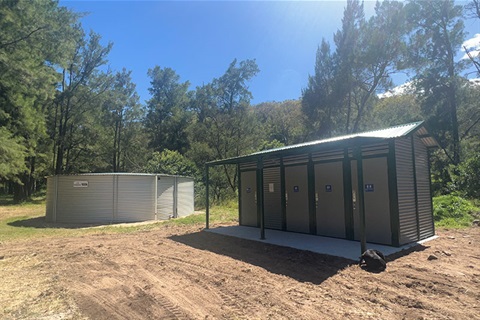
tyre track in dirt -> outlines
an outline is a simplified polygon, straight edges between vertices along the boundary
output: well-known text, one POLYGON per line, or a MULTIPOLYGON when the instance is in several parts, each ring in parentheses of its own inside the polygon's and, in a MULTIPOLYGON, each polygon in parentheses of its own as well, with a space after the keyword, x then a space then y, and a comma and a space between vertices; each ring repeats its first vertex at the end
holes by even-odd
MULTIPOLYGON (((42 239, 5 246, 0 244, 0 255, 5 256, 3 263, 28 263, 23 257, 35 257, 28 265, 29 276, 24 279, 32 282, 36 273, 43 283, 54 281, 51 290, 60 290, 61 295, 40 292, 41 300, 33 299, 21 306, 22 310, 8 309, 10 313, 2 315, 14 319, 16 315, 29 314, 30 304, 39 301, 46 303, 50 297, 69 296, 65 303, 76 303, 70 308, 91 319, 342 319, 480 319, 480 269, 478 263, 480 252, 480 228, 463 231, 439 231, 440 238, 428 243, 422 248, 390 258, 386 273, 370 273, 336 258, 243 240, 200 233, 196 227, 163 229, 126 235, 100 235, 61 239, 42 239), (437 259, 429 260, 430 255, 435 255, 437 259)), ((19 292, 30 285, 20 277, 16 282, 18 289, 7 292, 19 292)))

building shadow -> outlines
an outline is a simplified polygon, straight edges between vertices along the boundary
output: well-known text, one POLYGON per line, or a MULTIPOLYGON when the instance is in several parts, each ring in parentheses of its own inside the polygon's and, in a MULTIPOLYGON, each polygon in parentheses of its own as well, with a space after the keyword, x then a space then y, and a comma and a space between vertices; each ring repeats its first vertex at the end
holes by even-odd
POLYGON ((408 255, 413 252, 420 252, 425 250, 429 248, 429 246, 426 246, 422 244, 416 244, 411 247, 389 255, 384 258, 387 263, 403 257, 408 255))
POLYGON ((100 226, 105 226, 105 224, 93 224, 63 223, 59 223, 47 222, 44 215, 39 217, 25 219, 21 219, 17 220, 7 223, 7 225, 15 227, 39 228, 44 229, 50 228, 51 229, 79 229, 100 226))
POLYGON ((197 249, 206 251, 225 256, 257 266, 276 274, 287 276, 301 282, 307 282, 315 284, 319 284, 349 266, 357 263, 348 259, 326 255, 285 247, 208 232, 204 231, 180 235, 176 235, 169 237, 172 240, 197 249))

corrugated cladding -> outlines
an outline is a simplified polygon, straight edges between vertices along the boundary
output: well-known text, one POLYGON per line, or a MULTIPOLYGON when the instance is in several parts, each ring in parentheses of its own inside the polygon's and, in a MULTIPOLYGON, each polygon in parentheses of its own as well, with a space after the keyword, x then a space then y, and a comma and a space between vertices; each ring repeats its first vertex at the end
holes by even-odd
POLYGON ((155 215, 154 208, 155 202, 154 187, 155 189, 156 176, 116 176, 115 188, 116 188, 118 196, 116 198, 116 207, 114 221, 119 222, 128 222, 144 220, 155 220, 155 215))
POLYGON ((281 230, 282 228, 282 214, 281 197, 280 174, 280 167, 274 167, 272 168, 266 168, 263 170, 264 188, 264 211, 265 227, 267 228, 281 230))
POLYGON ((240 166, 240 170, 244 171, 245 170, 251 170, 256 169, 257 165, 257 163, 255 162, 247 162, 245 163, 241 163, 240 166))
POLYGON ((75 223, 108 223, 113 222, 113 207, 114 195, 113 188, 114 176, 98 176, 94 177, 78 176, 57 176, 57 206, 56 222, 75 223), (88 187, 74 187, 75 181, 88 181, 88 187))
POLYGON ((312 159, 314 162, 317 161, 342 160, 344 156, 344 153, 343 149, 337 149, 335 150, 330 150, 315 152, 312 153, 312 159))
POLYGON ((408 137, 395 139, 395 152, 397 175, 398 204, 399 208, 399 212, 400 244, 404 244, 416 241, 418 240, 417 225, 417 214, 415 196, 415 188, 414 173, 412 149, 412 145, 410 137, 408 137))
POLYGON ((420 239, 424 239, 434 235, 434 225, 432 211, 429 164, 428 161, 428 152, 426 147, 418 136, 414 136, 415 164, 417 184, 418 210, 419 227, 420 235, 420 239))
POLYGON ((55 220, 55 214, 56 196, 55 181, 53 176, 52 178, 48 179, 47 180, 47 185, 46 206, 46 221, 49 222, 54 222, 55 220))
POLYGON ((178 191, 177 216, 182 217, 187 216, 194 213, 194 201, 191 200, 194 198, 194 181, 191 179, 181 177, 177 178, 178 187, 178 191))
POLYGON ((167 220, 172 217, 174 217, 174 194, 175 188, 174 181, 175 177, 159 177, 157 191, 157 198, 158 196, 157 205, 158 210, 157 215, 157 219, 162 220, 167 220))
POLYGON ((194 183, 192 178, 149 174, 88 174, 65 176, 48 176, 47 184, 46 220, 54 222, 99 224, 119 222, 128 222, 154 220, 155 216, 156 188, 158 197, 157 209, 158 213, 157 219, 168 219, 175 216, 176 212, 175 208, 179 208, 180 212, 179 216, 184 216, 194 213, 194 183), (179 193, 175 195, 175 181, 179 186, 179 193))
POLYGON ((283 162, 285 166, 299 164, 304 164, 308 162, 309 158, 308 154, 300 154, 298 155, 286 156, 283 158, 283 162))

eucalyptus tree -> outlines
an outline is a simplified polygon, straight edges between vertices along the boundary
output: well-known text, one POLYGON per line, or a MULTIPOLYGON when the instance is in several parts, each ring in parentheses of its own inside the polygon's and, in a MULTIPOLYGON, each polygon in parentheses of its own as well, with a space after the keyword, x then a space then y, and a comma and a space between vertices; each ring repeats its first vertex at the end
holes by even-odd
POLYGON ((63 63, 62 76, 55 100, 51 108, 51 120, 49 124, 51 138, 54 142, 54 170, 56 174, 81 170, 86 170, 88 166, 84 165, 81 160, 89 160, 99 160, 91 143, 96 141, 98 134, 94 128, 98 123, 98 118, 101 114, 100 97, 107 89, 111 80, 111 76, 99 69, 107 63, 107 56, 114 44, 109 43, 105 46, 101 44, 101 36, 92 31, 87 37, 81 28, 77 27, 77 33, 74 39, 74 47, 63 63))
POLYGON ((288 100, 281 102, 269 102, 261 103, 252 107, 261 125, 264 136, 261 138, 265 140, 264 146, 272 145, 272 147, 290 145, 305 142, 309 135, 309 129, 304 124, 306 121, 305 117, 302 111, 302 102, 299 100, 288 100), (277 146, 276 144, 272 141, 277 141, 277 146))
MULTIPOLYGON (((248 88, 248 82, 260 71, 254 59, 238 62, 235 58, 229 66, 226 71, 221 77, 214 79, 211 83, 198 88, 195 93, 191 107, 196 111, 197 116, 195 121, 189 129, 189 137, 191 148, 188 154, 197 164, 201 169, 206 161, 239 156, 256 150, 261 141, 256 133, 259 127, 255 125, 255 115, 249 107, 252 95, 248 88)), ((223 172, 227 178, 227 185, 234 192, 237 188, 238 175, 237 168, 223 166, 223 172)), ((219 180, 216 185, 221 185, 219 180)))
POLYGON ((135 131, 136 127, 135 123, 143 119, 143 110, 140 105, 139 101, 139 97, 136 91, 136 87, 131 78, 131 72, 123 68, 122 72, 118 72, 113 76, 113 80, 105 94, 103 102, 104 113, 104 122, 108 132, 105 136, 108 159, 110 163, 109 167, 113 172, 126 171, 131 167, 128 164, 128 154, 135 154, 140 146, 134 144, 132 140, 133 136, 132 133, 141 134, 135 131))
POLYGON ((407 19, 411 27, 409 45, 411 66, 417 74, 414 78, 418 93, 421 97, 422 107, 431 127, 439 138, 442 146, 453 164, 459 164, 461 160, 460 135, 457 111, 459 104, 459 88, 466 82, 459 76, 464 67, 464 62, 456 60, 456 54, 460 49, 465 37, 463 18, 463 7, 450 0, 428 1, 412 0, 406 5, 407 13, 407 19))
POLYGON ((144 121, 145 127, 150 138, 149 147, 156 151, 170 150, 177 151, 183 154, 188 149, 188 143, 186 129, 190 121, 189 102, 188 90, 190 85, 188 81, 184 82, 180 82, 180 77, 172 68, 163 68, 156 66, 148 71, 148 75, 151 79, 149 91, 152 96, 146 106, 147 113, 144 121))
POLYGON ((364 16, 363 5, 359 0, 348 0, 342 21, 342 28, 335 33, 334 38, 335 50, 332 52, 328 43, 324 39, 317 52, 314 75, 309 77, 308 87, 302 91, 302 108, 315 132, 317 137, 327 137, 336 134, 357 132, 366 126, 366 119, 371 111, 375 100, 377 91, 386 89, 392 86, 391 75, 403 67, 402 62, 404 57, 406 28, 404 24, 404 11, 402 2, 390 1, 377 2, 375 9, 375 14, 367 21, 364 16))

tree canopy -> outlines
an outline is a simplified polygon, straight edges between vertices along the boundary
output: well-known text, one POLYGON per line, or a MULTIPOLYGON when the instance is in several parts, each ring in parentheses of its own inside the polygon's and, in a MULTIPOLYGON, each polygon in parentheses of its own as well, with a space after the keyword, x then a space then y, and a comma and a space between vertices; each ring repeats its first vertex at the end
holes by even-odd
MULTIPOLYGON (((470 197, 478 197, 478 155, 480 151, 480 86, 467 78, 466 70, 480 73, 478 56, 462 46, 465 39, 464 19, 480 19, 478 0, 471 0, 464 8, 451 0, 427 1, 378 1, 372 17, 366 17, 360 0, 347 0, 341 24, 331 43, 320 38, 311 75, 307 78, 299 100, 251 104, 253 96, 248 86, 260 71, 255 59, 238 60, 233 57, 225 72, 195 88, 175 70, 159 62, 148 70, 150 98, 141 104, 129 69, 110 70, 107 59, 114 46, 94 31, 86 32, 81 25, 82 14, 70 11, 53 0, 13 0, 0 2, 0 185, 4 192, 13 193, 17 201, 25 200, 44 185, 46 175, 91 172, 145 172, 187 175, 197 177, 196 191, 201 195, 206 178, 203 170, 206 162, 216 159, 234 157, 265 149, 424 119, 442 145, 442 149, 433 154, 432 171, 435 193, 456 191, 470 197), (388 96, 379 94, 393 87, 392 75, 402 72, 410 75, 405 92, 388 96), (469 59, 459 59, 457 53, 463 49, 469 59)), ((231 197, 237 192, 238 174, 236 166, 221 166, 210 171, 211 189, 216 201, 231 197)))

